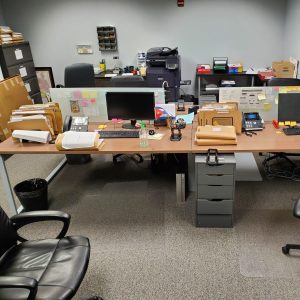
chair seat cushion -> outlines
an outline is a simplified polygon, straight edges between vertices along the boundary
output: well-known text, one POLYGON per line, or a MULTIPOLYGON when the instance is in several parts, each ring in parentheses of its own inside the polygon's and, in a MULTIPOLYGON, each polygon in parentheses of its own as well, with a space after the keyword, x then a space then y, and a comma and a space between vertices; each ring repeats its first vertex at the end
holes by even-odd
MULTIPOLYGON (((1 257, 0 264, 0 276, 23 276, 33 278, 38 281, 38 288, 37 299, 70 299, 76 292, 85 274, 88 264, 90 252, 89 239, 79 236, 70 236, 60 240, 56 239, 50 239, 24 242, 10 249, 1 257)), ((0 291, 0 299, 22 299, 28 293, 24 290, 10 289, 4 289, 0 291), (3 293, 9 293, 9 297, 5 297, 3 293)))

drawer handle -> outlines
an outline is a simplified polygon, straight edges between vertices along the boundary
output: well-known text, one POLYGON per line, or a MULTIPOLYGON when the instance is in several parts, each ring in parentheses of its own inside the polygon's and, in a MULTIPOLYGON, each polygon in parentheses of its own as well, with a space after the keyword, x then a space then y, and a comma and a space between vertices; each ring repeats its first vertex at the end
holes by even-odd
POLYGON ((209 176, 219 177, 224 176, 224 174, 206 174, 209 176))
POLYGON ((220 186, 224 186, 222 185, 215 185, 211 184, 207 186, 215 187, 220 186))

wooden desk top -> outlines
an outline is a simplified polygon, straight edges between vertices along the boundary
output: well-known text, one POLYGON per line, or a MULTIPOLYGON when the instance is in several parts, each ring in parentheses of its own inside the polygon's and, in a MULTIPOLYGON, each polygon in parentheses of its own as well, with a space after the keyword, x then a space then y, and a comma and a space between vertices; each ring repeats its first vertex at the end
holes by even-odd
MULTIPOLYGON (((54 144, 24 143, 14 142, 12 138, 9 138, 0 144, 0 154, 111 154, 126 153, 130 154, 139 153, 187 153, 191 152, 191 145, 192 125, 188 125, 185 129, 182 130, 182 139, 178 142, 171 142, 170 137, 171 131, 166 127, 161 127, 154 131, 165 134, 161 140, 149 140, 149 146, 144 148, 140 147, 138 138, 105 139, 104 144, 99 151, 58 151, 54 144)), ((104 130, 121 130, 121 125, 116 125, 116 127, 110 125, 104 130)), ((97 129, 97 125, 90 125, 89 128, 90 131, 97 129)))
MULTIPOLYGON (((202 153, 207 152, 208 148, 215 148, 222 152, 300 152, 300 136, 287 136, 283 133, 276 133, 282 130, 277 130, 270 124, 266 124, 266 128, 255 136, 250 137, 243 134, 238 137, 238 145, 214 146, 197 146, 194 141, 194 136, 196 128, 196 123, 189 125, 182 131, 183 136, 180 142, 170 142, 170 130, 164 126, 155 131, 165 134, 161 140, 149 140, 149 146, 145 148, 139 147, 139 139, 135 138, 106 139, 102 148, 98 151, 58 151, 54 144, 23 143, 16 143, 10 138, 0 144, 0 154, 108 154, 129 153, 127 154, 139 153, 143 154, 150 153, 202 153)), ((96 129, 98 125, 91 125, 90 130, 96 129)), ((121 125, 117 125, 116 130, 120 130, 121 125)), ((109 126, 105 130, 113 129, 113 127, 109 126)))
MULTIPOLYGON (((300 152, 300 136, 287 136, 281 131, 283 130, 276 129, 270 124, 266 124, 266 128, 262 131, 257 131, 257 135, 254 135, 251 137, 242 134, 237 137, 238 142, 237 145, 211 146, 197 146, 193 140, 192 147, 192 153, 201 153, 206 152, 208 148, 215 148, 222 152, 287 152, 300 152)), ((195 128, 192 133, 194 139, 195 128)))

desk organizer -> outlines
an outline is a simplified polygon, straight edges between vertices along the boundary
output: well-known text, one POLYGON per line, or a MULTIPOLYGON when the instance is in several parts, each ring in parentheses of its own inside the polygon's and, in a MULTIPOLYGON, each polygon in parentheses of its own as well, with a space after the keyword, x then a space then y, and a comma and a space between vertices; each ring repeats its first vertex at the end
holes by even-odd
POLYGON ((220 227, 224 228, 233 226, 233 208, 234 202, 235 180, 236 161, 234 154, 218 154, 218 164, 212 165, 207 164, 207 155, 203 154, 195 156, 196 182, 197 191, 196 196, 196 227, 220 227))
POLYGON ((97 27, 97 33, 98 37, 99 49, 101 51, 117 51, 117 45, 116 28, 112 26, 100 26, 102 27, 97 27))

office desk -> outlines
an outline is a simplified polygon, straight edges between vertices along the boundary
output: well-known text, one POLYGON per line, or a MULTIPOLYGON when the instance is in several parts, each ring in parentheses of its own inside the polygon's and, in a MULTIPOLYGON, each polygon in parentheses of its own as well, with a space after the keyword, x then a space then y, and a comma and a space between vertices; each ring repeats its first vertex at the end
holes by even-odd
MULTIPOLYGON (((8 201, 9 206, 12 212, 16 214, 17 210, 14 200, 13 192, 10 183, 5 164, 6 155, 21 154, 92 154, 96 155, 107 154, 117 154, 121 153, 128 154, 133 154, 137 153, 142 154, 155 153, 159 154, 164 153, 187 153, 191 152, 191 143, 192 125, 187 125, 187 127, 182 130, 182 139, 178 142, 170 142, 170 129, 163 127, 155 131, 165 134, 161 140, 149 140, 149 147, 143 148, 139 147, 139 138, 106 139, 103 146, 97 151, 86 150, 84 151, 58 151, 54 144, 22 143, 17 143, 12 140, 12 138, 9 138, 0 144, 0 173, 8 201)), ((114 129, 119 130, 121 125, 114 126, 110 125, 105 129, 108 130, 114 129)), ((97 129, 97 125, 92 125, 88 126, 90 131, 97 129)), ((65 161, 58 166, 56 171, 53 174, 61 169, 65 162, 65 161)))
MULTIPOLYGON (((208 148, 215 148, 221 153, 248 152, 300 152, 300 136, 286 136, 282 133, 278 134, 278 130, 274 129, 271 124, 266 124, 266 128, 255 136, 249 137, 243 134, 238 137, 238 145, 214 146, 197 146, 194 141, 194 136, 196 128, 196 123, 189 125, 182 131, 183 136, 181 141, 172 143, 169 139, 170 135, 170 130, 162 127, 156 131, 165 134, 162 140, 149 140, 149 147, 143 149, 139 145, 139 139, 106 139, 102 148, 98 151, 58 151, 53 144, 16 143, 10 138, 0 144, 0 173, 10 208, 13 213, 17 212, 14 200, 13 193, 8 176, 5 164, 6 155, 21 154, 92 154, 96 155, 107 154, 119 154, 117 153, 133 154, 137 153, 144 154, 152 153, 156 154, 167 153, 181 153, 188 154, 207 153, 208 148)), ((89 129, 92 130, 97 129, 97 125, 91 125, 89 129)), ((106 130, 114 128, 113 126, 108 126, 106 130)), ((120 124, 114 129, 119 130, 120 124)), ((63 164, 56 169, 58 170, 64 165, 63 164)))

